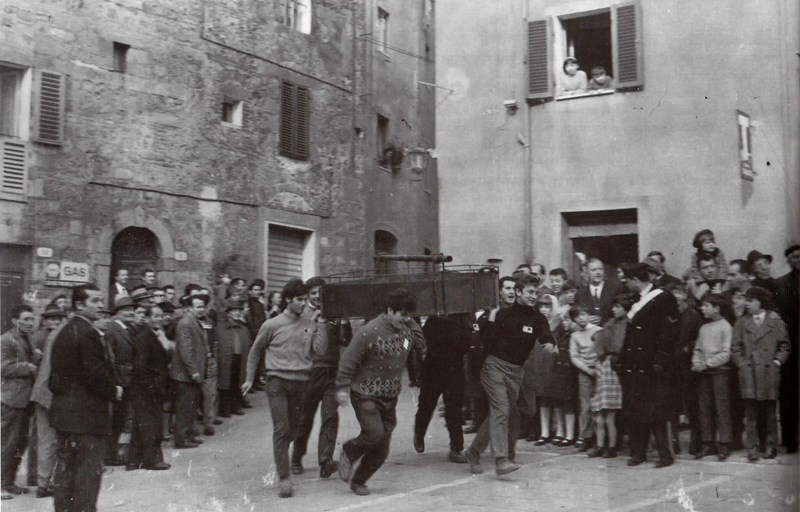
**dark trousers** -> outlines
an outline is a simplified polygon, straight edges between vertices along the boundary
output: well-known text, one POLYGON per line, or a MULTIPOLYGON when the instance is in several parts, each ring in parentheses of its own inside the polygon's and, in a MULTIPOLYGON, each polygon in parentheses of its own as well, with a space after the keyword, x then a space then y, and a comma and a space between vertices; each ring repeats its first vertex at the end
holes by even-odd
POLYGON ((54 478, 55 482, 54 501, 56 512, 95 512, 97 508, 97 499, 100 488, 108 439, 108 435, 91 435, 62 432, 57 432, 58 442, 56 450, 57 462, 54 478))
POLYGON ((128 438, 126 443, 120 443, 120 437, 122 433, 131 434, 131 425, 128 421, 129 412, 132 420, 132 407, 130 403, 130 388, 126 386, 123 390, 123 395, 121 400, 112 403, 112 432, 108 438, 108 446, 107 457, 110 459, 116 459, 120 458, 120 453, 121 445, 130 443, 128 438))
POLYGON ((37 432, 36 410, 35 405, 31 404, 32 409, 29 432, 28 445, 27 482, 26 481, 27 486, 33 486, 37 485, 38 465, 38 440, 39 436, 37 432))
POLYGON ((464 440, 462 427, 463 419, 464 375, 463 366, 460 360, 456 360, 449 362, 426 359, 422 366, 421 386, 414 426, 415 437, 424 438, 426 432, 437 405, 440 395, 444 394, 445 421, 450 440, 450 449, 459 452, 463 450, 464 440))
POLYGON ((279 478, 282 480, 288 478, 290 474, 289 451, 289 445, 296 439, 304 390, 306 385, 306 381, 299 381, 289 380, 274 376, 267 376, 267 390, 271 415, 273 423, 273 452, 279 478))
POLYGON ((798 389, 800 385, 798 377, 798 355, 795 351, 797 344, 797 334, 796 329, 790 337, 792 347, 792 351, 787 359, 786 364, 782 369, 780 387, 780 418, 782 438, 782 442, 790 454, 798 450, 798 389))
POLYGON ((332 461, 338 433, 339 420, 337 408, 335 380, 337 367, 324 367, 322 368, 312 368, 309 380, 306 385, 296 439, 293 448, 293 458, 300 459, 306 454, 308 443, 317 409, 321 402, 321 424, 318 443, 318 462, 320 466, 327 462, 332 461))
POLYGON ((200 394, 200 384, 186 382, 176 381, 175 385, 173 438, 176 445, 181 445, 193 437, 191 432, 194 424, 194 418, 199 404, 200 394))
POLYGON ((387 398, 369 397, 351 392, 351 402, 362 431, 358 436, 344 443, 343 449, 349 460, 354 463, 361 458, 361 462, 353 476, 351 482, 358 485, 364 485, 375 472, 382 466, 389 454, 392 433, 397 424, 396 410, 397 398, 387 398))
POLYGON ((698 374, 698 403, 703 443, 708 444, 716 442, 724 444, 732 443, 732 429, 730 395, 730 382, 729 373, 708 374, 698 374))
POLYGON ((676 407, 675 414, 672 420, 672 436, 675 440, 679 439, 679 415, 683 413, 687 416, 690 428, 690 453, 696 453, 700 451, 702 447, 702 438, 700 425, 697 390, 697 373, 690 370, 690 361, 680 367, 676 384, 678 387, 678 395, 676 398, 676 407))
POLYGON ((776 449, 777 441, 776 400, 759 400, 745 399, 744 404, 745 414, 746 436, 745 444, 747 448, 748 452, 756 452, 761 444, 765 452, 776 449))
POLYGON ((672 459, 667 433, 667 421, 652 422, 644 423, 629 421, 628 425, 630 436, 630 441, 629 441, 631 456, 642 461, 647 460, 647 449, 651 431, 654 437, 660 460, 664 461, 668 461, 672 459))
POLYGON ((23 408, 15 408, 2 404, 0 419, 1 426, 0 431, 2 442, 0 446, 1 472, 2 487, 4 488, 15 484, 16 475, 28 442, 28 436, 33 408, 30 404, 23 408))
POLYGON ((233 412, 240 412, 246 402, 241 392, 240 385, 241 364, 242 354, 232 354, 231 358, 230 379, 230 389, 226 390, 220 389, 219 396, 219 411, 220 415, 226 416, 233 412))

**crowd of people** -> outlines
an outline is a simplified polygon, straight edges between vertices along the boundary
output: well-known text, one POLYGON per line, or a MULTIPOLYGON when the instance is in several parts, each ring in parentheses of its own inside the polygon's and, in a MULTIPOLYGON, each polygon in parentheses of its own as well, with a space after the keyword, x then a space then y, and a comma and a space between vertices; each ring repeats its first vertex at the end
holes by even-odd
POLYGON ((499 307, 487 311, 414 318, 417 298, 401 287, 389 294, 383 313, 372 319, 324 318, 320 298, 325 279, 289 280, 280 293, 265 294, 266 283, 221 275, 213 287, 188 284, 178 300, 174 286, 157 286, 153 270, 144 271, 142 285, 127 289, 128 271, 118 268, 108 301, 94 284, 74 287, 71 297, 58 296, 44 309, 37 329, 33 307, 23 304, 12 309, 12 329, 2 335, 2 499, 30 491, 15 482, 23 454, 28 450, 28 486, 36 486, 37 497, 54 496, 56 510, 94 510, 105 465, 122 465, 127 470, 169 470, 160 447, 168 441, 177 449, 197 448, 223 420, 251 408, 247 395, 259 389, 267 390, 273 429, 273 451, 280 497, 293 496, 292 475, 300 474, 318 408, 321 416, 317 453, 320 478, 338 473, 356 495, 369 495, 368 481, 388 457, 404 370, 420 390, 413 430, 413 447, 424 453, 426 432, 443 395, 445 422, 450 439, 449 462, 467 464, 472 473, 482 473, 482 453, 490 446, 495 471, 499 476, 517 470, 515 443, 522 438, 538 446, 576 447, 591 457, 613 458, 627 448, 630 467, 646 463, 651 437, 658 455, 656 467, 668 467, 683 448, 698 458, 714 455, 724 461, 733 450, 745 448, 748 460, 776 457, 781 442, 789 453, 797 452, 797 361, 800 246, 794 244, 784 252, 792 272, 780 278, 771 277, 772 256, 753 250, 743 259, 727 260, 709 229, 696 235, 691 267, 679 277, 667 274, 664 255, 653 250, 643 262, 620 264, 613 282, 599 258, 586 259, 578 277, 540 264, 521 265, 513 275, 499 278, 499 307), (351 405, 362 429, 358 436, 343 443, 337 460, 338 407, 351 405), (681 447, 678 434, 684 427, 691 430, 689 447, 681 447), (466 449, 464 434, 476 434, 466 449))

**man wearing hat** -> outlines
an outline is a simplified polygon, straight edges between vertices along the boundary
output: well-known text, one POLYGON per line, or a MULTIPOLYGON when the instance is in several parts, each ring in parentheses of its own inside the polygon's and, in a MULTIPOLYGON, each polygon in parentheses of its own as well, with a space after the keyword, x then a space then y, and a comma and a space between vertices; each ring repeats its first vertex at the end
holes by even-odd
MULTIPOLYGON (((29 439, 28 476, 28 486, 37 485, 38 461, 38 452, 39 438, 44 436, 45 442, 52 441, 50 452, 52 463, 49 468, 43 468, 49 480, 52 473, 52 466, 55 460, 55 432, 48 424, 43 427, 47 430, 42 436, 38 435, 38 406, 31 427, 31 434, 29 439), (47 437, 48 433, 52 434, 50 438, 47 437)), ((66 322, 66 312, 52 301, 41 315, 40 328, 31 336, 31 344, 37 350, 44 352, 47 339, 52 338, 51 334, 66 322)), ((46 388, 46 380, 49 376, 49 360, 47 372, 42 372, 41 365, 30 401, 37 402, 34 398, 37 386, 46 388), (39 377, 42 373, 47 373, 43 381, 39 377)), ((49 397, 47 400, 49 408, 49 397)), ((49 394, 49 389, 45 392, 49 394)))
POLYGON ((134 303, 138 304, 149 305, 153 296, 148 290, 146 286, 141 285, 131 289, 130 296, 134 303))
POLYGON ((247 367, 247 355, 250 349, 250 333, 244 321, 244 301, 233 299, 227 301, 225 309, 225 318, 218 324, 219 351, 218 386, 220 393, 219 413, 221 417, 230 417, 231 414, 242 415, 244 406, 244 396, 238 391, 246 379, 247 367))
POLYGON ((122 400, 114 402, 112 417, 112 434, 109 440, 109 451, 107 456, 106 465, 124 465, 130 441, 133 413, 130 401, 130 389, 132 378, 134 351, 134 330, 132 326, 136 305, 132 296, 118 298, 112 309, 113 318, 104 334, 104 339, 113 355, 115 375, 119 383, 123 388, 122 400))
POLYGON ((198 408, 202 384, 205 378, 207 347, 207 334, 198 321, 203 314, 208 301, 207 295, 183 295, 181 302, 184 312, 176 327, 175 336, 176 348, 173 354, 169 377, 175 382, 174 421, 174 448, 179 449, 193 448, 202 444, 202 440, 191 437, 195 413, 198 408))
POLYGON ((671 285, 683 285, 683 281, 677 277, 667 273, 665 265, 666 259, 662 252, 655 250, 649 252, 644 262, 655 271, 655 278, 654 282, 657 287, 665 288, 671 285))
POLYGON ((762 305, 771 310, 775 309, 774 299, 778 288, 776 280, 771 276, 771 265, 773 261, 772 255, 768 254, 764 254, 757 250, 753 250, 748 253, 747 260, 750 268, 750 272, 754 277, 751 285, 763 288, 772 293, 773 299, 769 304, 762 305))
POLYGON ((798 331, 798 315, 800 308, 800 302, 798 298, 800 291, 800 244, 792 244, 783 252, 792 271, 777 279, 777 300, 779 312, 787 325, 790 347, 790 353, 785 365, 782 369, 782 377, 779 396, 780 404, 780 416, 783 442, 789 453, 795 453, 798 448, 798 389, 800 385, 798 381, 798 339, 800 335, 798 331))

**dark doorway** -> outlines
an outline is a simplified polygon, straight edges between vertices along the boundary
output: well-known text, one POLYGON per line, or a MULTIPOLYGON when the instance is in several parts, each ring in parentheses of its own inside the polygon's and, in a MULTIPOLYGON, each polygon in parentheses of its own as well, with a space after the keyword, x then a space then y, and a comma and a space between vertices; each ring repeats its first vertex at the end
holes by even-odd
POLYGON ((0 328, 3 333, 12 328, 10 316, 12 308, 23 303, 23 298, 27 284, 26 279, 26 273, 31 263, 31 251, 29 247, 0 244, 0 289, 0 328))
POLYGON ((156 235, 146 228, 130 227, 121 231, 115 238, 112 244, 112 260, 110 284, 110 289, 113 289, 114 277, 118 269, 127 269, 129 273, 129 280, 126 287, 130 289, 142 284, 143 273, 145 269, 152 269, 158 272, 158 265, 160 246, 156 235))
MULTIPOLYGON (((396 254, 398 240, 392 233, 382 230, 377 230, 374 234, 374 256, 387 255, 392 255, 396 254)), ((375 261, 375 268, 378 272, 390 274, 397 272, 397 262, 387 261, 379 262, 375 261)))
MULTIPOLYGON (((636 262, 638 258, 638 236, 634 234, 625 234, 621 235, 580 237, 572 239, 574 251, 582 253, 588 258, 599 258, 605 265, 607 279, 616 286, 619 282, 617 275, 617 267, 624 262, 636 262)), ((578 276, 581 272, 580 267, 573 269, 573 275, 578 276)))

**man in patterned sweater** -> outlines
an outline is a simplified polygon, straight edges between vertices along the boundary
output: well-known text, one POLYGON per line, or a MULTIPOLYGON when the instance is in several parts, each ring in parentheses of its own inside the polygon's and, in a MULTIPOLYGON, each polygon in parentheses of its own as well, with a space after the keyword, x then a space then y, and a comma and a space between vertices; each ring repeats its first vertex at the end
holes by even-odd
POLYGON ((396 407, 401 387, 402 374, 409 352, 414 346, 424 350, 425 342, 420 326, 409 316, 416 308, 416 298, 405 289, 400 288, 390 294, 385 312, 365 325, 353 338, 340 360, 336 383, 338 404, 345 406, 351 401, 361 428, 359 436, 344 443, 339 463, 339 475, 345 482, 349 481, 351 490, 361 496, 370 494, 365 482, 384 464, 389 452, 392 432, 397 424, 396 407), (353 475, 353 464, 360 459, 361 463, 353 475))

